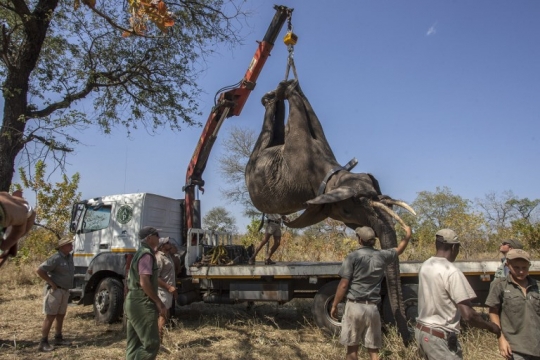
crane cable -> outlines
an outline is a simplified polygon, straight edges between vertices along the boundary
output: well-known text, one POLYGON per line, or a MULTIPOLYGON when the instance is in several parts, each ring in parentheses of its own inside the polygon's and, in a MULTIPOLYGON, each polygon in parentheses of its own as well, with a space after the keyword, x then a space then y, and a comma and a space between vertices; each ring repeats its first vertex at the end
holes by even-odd
POLYGON ((296 45, 298 39, 297 35, 293 33, 292 18, 292 11, 289 11, 287 17, 288 26, 286 35, 284 37, 283 41, 287 46, 288 50, 287 67, 286 66, 285 80, 288 80, 290 71, 291 67, 292 68, 295 80, 299 80, 298 79, 296 68, 294 62, 294 45, 296 45))

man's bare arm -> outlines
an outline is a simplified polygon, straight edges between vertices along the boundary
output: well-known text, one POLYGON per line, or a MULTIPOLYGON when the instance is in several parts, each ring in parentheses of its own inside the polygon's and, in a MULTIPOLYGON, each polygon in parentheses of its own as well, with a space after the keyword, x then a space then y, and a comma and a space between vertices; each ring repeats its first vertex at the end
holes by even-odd
POLYGON ((344 299, 348 289, 349 284, 349 280, 344 278, 343 277, 338 285, 336 293, 331 310, 330 315, 335 319, 337 319, 337 305, 344 299))
POLYGON ((499 336, 500 336, 501 331, 500 327, 496 324, 492 322, 488 322, 484 320, 480 314, 474 310, 470 301, 471 300, 466 300, 458 303, 458 307, 462 317, 468 324, 474 327, 487 330, 499 336))
POLYGON ((405 226, 404 229, 406 233, 405 237, 401 240, 396 249, 398 256, 402 254, 405 250, 408 244, 412 234, 411 228, 409 226, 405 226))

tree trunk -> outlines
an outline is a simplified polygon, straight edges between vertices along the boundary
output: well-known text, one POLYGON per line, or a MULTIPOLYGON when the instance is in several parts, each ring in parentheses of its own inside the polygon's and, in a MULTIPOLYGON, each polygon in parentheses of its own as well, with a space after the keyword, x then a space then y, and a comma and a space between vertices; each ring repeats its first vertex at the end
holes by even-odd
MULTIPOLYGON (((9 62, 5 64, 7 71, 7 76, 2 88, 3 96, 5 101, 2 126, 0 130, 0 191, 8 191, 15 171, 15 160, 25 144, 24 133, 26 127, 27 99, 31 73, 35 69, 52 16, 59 0, 40 0, 32 13, 28 13, 29 10, 24 2, 14 2, 14 6, 24 25, 23 36, 17 46, 13 43, 8 44, 12 55, 5 55, 9 62)), ((5 41, 12 40, 8 37, 5 41)))

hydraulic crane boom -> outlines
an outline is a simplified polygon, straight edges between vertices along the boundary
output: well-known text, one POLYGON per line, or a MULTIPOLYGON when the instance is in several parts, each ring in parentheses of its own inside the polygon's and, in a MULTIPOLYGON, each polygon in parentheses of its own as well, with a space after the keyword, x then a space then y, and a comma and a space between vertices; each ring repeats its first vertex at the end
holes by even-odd
POLYGON ((220 128, 225 119, 234 115, 239 116, 251 92, 254 88, 258 77, 273 47, 274 43, 286 20, 291 16, 293 9, 278 5, 274 6, 276 13, 263 39, 259 44, 257 49, 242 80, 237 87, 221 93, 217 102, 208 118, 196 148, 189 164, 186 175, 186 185, 182 188, 185 193, 185 211, 186 225, 185 229, 201 227, 199 210, 195 207, 195 187, 197 186, 204 192, 204 181, 202 177, 212 148, 220 128))

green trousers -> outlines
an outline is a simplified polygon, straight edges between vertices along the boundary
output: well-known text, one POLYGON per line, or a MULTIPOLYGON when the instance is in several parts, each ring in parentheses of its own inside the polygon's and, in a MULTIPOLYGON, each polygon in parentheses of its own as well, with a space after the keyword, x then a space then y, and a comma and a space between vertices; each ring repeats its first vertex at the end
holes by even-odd
POLYGON ((142 291, 130 291, 127 296, 124 306, 125 312, 127 319, 127 339, 126 360, 152 360, 156 358, 159 351, 160 341, 158 326, 158 314, 156 305, 142 291))

